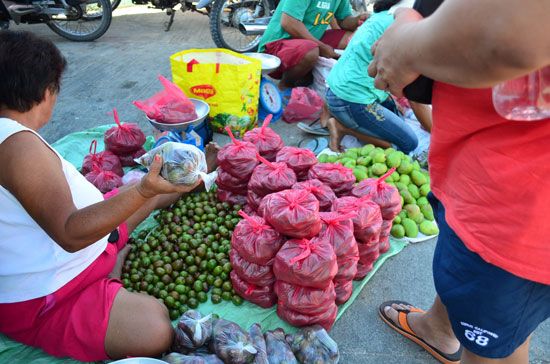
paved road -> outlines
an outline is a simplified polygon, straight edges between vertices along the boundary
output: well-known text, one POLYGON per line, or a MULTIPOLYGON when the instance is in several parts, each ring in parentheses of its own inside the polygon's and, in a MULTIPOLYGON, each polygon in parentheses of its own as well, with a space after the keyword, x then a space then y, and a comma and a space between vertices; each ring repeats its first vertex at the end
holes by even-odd
MULTIPOLYGON (((197 14, 177 14, 171 32, 164 32, 163 23, 167 20, 167 16, 157 11, 149 10, 143 6, 116 10, 110 30, 98 41, 91 43, 75 43, 64 40, 42 25, 13 27, 33 31, 53 40, 67 57, 69 66, 52 120, 42 131, 43 137, 52 142, 69 133, 111 122, 112 118, 106 114, 116 106, 123 120, 138 122, 147 131, 150 127, 140 112, 132 105, 131 101, 152 95, 160 86, 156 78, 160 74, 170 76, 169 55, 184 49, 214 47, 208 31, 208 18, 197 14)), ((342 363, 350 364, 413 363, 436 363, 433 359, 420 348, 399 336, 381 322, 376 315, 378 305, 387 299, 404 299, 425 308, 429 307, 435 293, 431 276, 431 262, 435 241, 409 246, 400 254, 387 262, 365 288, 350 310, 335 325, 332 335, 341 347, 342 363)), ((531 363, 550 363, 550 320, 538 329, 532 342, 531 363)), ((304 135, 293 126, 279 122, 273 125, 289 145, 295 145, 304 135)), ((227 138, 217 135, 218 142, 224 142, 227 138)))

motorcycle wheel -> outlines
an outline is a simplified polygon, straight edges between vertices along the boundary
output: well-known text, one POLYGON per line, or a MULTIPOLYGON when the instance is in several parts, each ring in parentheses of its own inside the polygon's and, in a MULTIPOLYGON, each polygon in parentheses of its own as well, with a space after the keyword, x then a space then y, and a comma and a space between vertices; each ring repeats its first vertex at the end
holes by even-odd
POLYGON ((254 35, 252 36, 244 34, 237 28, 241 21, 253 19, 257 4, 261 6, 261 10, 257 17, 261 17, 270 16, 275 7, 271 0, 214 0, 210 15, 210 27, 211 35, 215 44, 221 48, 226 48, 239 53, 256 51, 262 35, 254 35))
POLYGON ((109 28, 112 18, 112 10, 110 0, 89 0, 81 4, 79 9, 73 9, 67 14, 52 16, 51 20, 47 23, 48 27, 61 36, 72 41, 80 41, 78 42, 92 41, 102 36, 109 28))
POLYGON ((113 12, 119 5, 120 5, 121 1, 122 0, 111 0, 111 6, 113 12))

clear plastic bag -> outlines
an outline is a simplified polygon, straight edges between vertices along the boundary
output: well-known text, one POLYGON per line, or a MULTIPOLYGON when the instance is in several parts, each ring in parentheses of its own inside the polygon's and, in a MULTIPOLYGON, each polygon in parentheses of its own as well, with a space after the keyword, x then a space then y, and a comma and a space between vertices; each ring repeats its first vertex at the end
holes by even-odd
POLYGON ((234 290, 243 298, 248 301, 257 305, 264 308, 269 308, 276 304, 277 298, 275 294, 273 289, 273 285, 263 286, 255 285, 249 282, 246 282, 243 278, 239 276, 235 270, 230 272, 230 276, 234 290))
POLYGON ((94 165, 93 170, 86 174, 85 178, 90 182, 104 194, 118 187, 122 186, 122 180, 120 176, 114 172, 102 170, 96 165, 94 165))
POLYGON ((290 347, 286 341, 285 334, 281 328, 271 331, 267 331, 265 334, 266 345, 268 360, 270 364, 298 364, 298 362, 290 347))
POLYGON ((223 364, 223 361, 218 358, 215 354, 197 356, 195 355, 185 355, 178 353, 173 352, 164 356, 162 360, 170 364, 223 364))
POLYGON ((268 126, 272 118, 272 114, 269 114, 264 121, 262 127, 255 128, 245 133, 242 139, 255 145, 260 155, 270 161, 274 161, 278 151, 284 146, 283 141, 279 135, 268 126))
POLYGON ((141 148, 145 142, 146 138, 144 134, 137 124, 133 123, 121 123, 116 109, 113 109, 113 115, 117 125, 107 130, 104 135, 104 141, 106 149, 118 155, 124 155, 132 153, 141 148))
POLYGON ((300 286, 282 281, 277 281, 275 284, 274 289, 280 303, 293 310, 303 314, 312 315, 322 314, 331 305, 335 302, 336 297, 334 285, 331 281, 325 289, 320 289, 300 286))
POLYGON ((312 193, 316 198, 319 202, 319 211, 331 211, 333 201, 336 199, 336 196, 332 189, 327 185, 316 179, 311 179, 309 180, 297 183, 292 186, 292 189, 301 189, 306 190, 312 193))
POLYGON ((136 101, 133 102, 134 105, 145 113, 149 118, 158 122, 168 124, 181 123, 194 120, 198 118, 194 105, 179 87, 162 76, 158 77, 165 90, 160 91, 148 99, 136 101))
POLYGON ((141 180, 146 174, 145 172, 138 170, 131 170, 122 177, 122 183, 125 185, 137 183, 141 181, 141 180))
POLYGON ((93 170, 94 165, 98 166, 101 170, 113 172, 122 177, 124 173, 122 168, 121 163, 117 155, 107 150, 102 152, 96 152, 97 146, 97 140, 92 140, 90 147, 89 154, 85 156, 82 164, 81 173, 85 175, 93 170))
POLYGON ((308 173, 309 179, 317 179, 331 187, 337 196, 344 196, 350 193, 356 180, 355 176, 352 169, 343 166, 339 164, 325 163, 320 163, 312 166, 308 173))
POLYGON ((315 155, 311 150, 297 147, 285 146, 277 153, 276 160, 278 162, 285 162, 289 167, 293 169, 296 174, 298 180, 302 180, 307 179, 307 175, 310 168, 314 165, 318 163, 318 161, 315 155))
POLYGON ((267 356, 267 351, 265 339, 261 328, 260 324, 256 323, 249 328, 249 333, 252 342, 257 351, 253 364, 269 364, 267 356))
POLYGON ((337 343, 332 339, 324 328, 319 325, 313 325, 313 326, 300 329, 297 333, 286 336, 286 340, 299 362, 303 364, 336 364, 339 360, 339 351, 337 343))
POLYGON ((237 224, 232 235, 231 244, 232 248, 238 252, 240 256, 250 262, 261 265, 267 265, 272 264, 273 259, 285 241, 284 237, 267 224, 263 218, 258 216, 252 217, 248 215, 243 211, 239 211, 239 215, 244 218, 237 224))
POLYGON ((198 311, 192 310, 187 310, 179 319, 175 329, 175 338, 172 346, 172 350, 181 353, 188 353, 204 345, 210 340, 212 333, 212 328, 213 320, 211 315, 203 316, 198 311))
POLYGON ((217 172, 207 173, 207 167, 205 155, 201 150, 192 145, 173 142, 167 142, 155 148, 136 160, 141 165, 148 167, 152 164, 154 156, 160 154, 163 161, 163 165, 161 171, 161 176, 168 181, 174 184, 193 185, 201 178, 204 182, 207 191, 211 188, 217 176, 217 172))
POLYGON ((292 187, 297 181, 294 171, 283 162, 271 162, 258 155, 258 159, 261 163, 255 168, 250 178, 248 185, 248 189, 252 191, 257 195, 262 197, 268 194, 288 189, 292 187))
POLYGON ((258 151, 254 145, 250 142, 240 141, 235 138, 230 128, 226 126, 226 130, 231 138, 232 142, 221 148, 217 155, 217 165, 236 178, 243 180, 248 180, 258 163, 257 156, 258 151))
POLYGON ((249 262, 240 256, 235 249, 231 249, 229 254, 230 256, 230 261, 233 269, 237 274, 243 280, 257 286, 271 286, 275 281, 275 277, 272 270, 272 265, 260 265, 249 262))
POLYGON ((225 364, 245 364, 250 363, 253 361, 257 351, 252 342, 248 333, 244 331, 235 323, 223 319, 219 319, 214 322, 212 337, 212 345, 215 353, 225 364))

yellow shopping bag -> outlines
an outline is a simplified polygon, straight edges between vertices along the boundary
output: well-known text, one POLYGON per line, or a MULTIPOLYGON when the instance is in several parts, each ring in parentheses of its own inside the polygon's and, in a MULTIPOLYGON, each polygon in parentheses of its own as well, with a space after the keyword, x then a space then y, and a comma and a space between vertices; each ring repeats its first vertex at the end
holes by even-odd
POLYGON ((236 136, 241 136, 248 130, 254 128, 257 124, 257 120, 259 96, 259 87, 261 75, 261 61, 224 49, 191 49, 173 54, 170 58, 173 82, 179 86, 188 97, 202 99, 210 105, 211 124, 214 130, 220 132, 225 132, 225 126, 230 126, 236 136))

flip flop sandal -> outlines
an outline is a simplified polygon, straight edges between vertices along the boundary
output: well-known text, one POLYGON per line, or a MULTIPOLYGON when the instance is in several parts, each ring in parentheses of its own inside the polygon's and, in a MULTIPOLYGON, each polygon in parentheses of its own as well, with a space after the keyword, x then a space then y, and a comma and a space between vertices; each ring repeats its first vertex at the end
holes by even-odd
POLYGON ((297 125, 298 128, 307 133, 323 136, 329 136, 330 134, 327 128, 322 127, 319 123, 320 119, 318 119, 308 124, 307 124, 303 122, 299 122, 297 125))
POLYGON ((386 301, 379 306, 379 315, 384 322, 394 330, 423 348, 437 360, 444 364, 459 364, 462 351, 462 346, 454 354, 447 354, 440 351, 426 342, 415 334, 408 324, 407 315, 411 312, 426 312, 422 310, 414 307, 410 309, 395 309, 398 313, 398 320, 399 324, 394 323, 385 313, 385 308, 394 304, 399 304, 413 306, 406 302, 394 300, 395 301, 386 301))
POLYGON ((300 148, 303 148, 311 150, 315 155, 317 155, 322 151, 328 148, 328 142, 326 138, 318 137, 316 138, 305 138, 301 140, 300 141, 297 146, 300 148))

